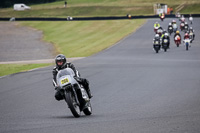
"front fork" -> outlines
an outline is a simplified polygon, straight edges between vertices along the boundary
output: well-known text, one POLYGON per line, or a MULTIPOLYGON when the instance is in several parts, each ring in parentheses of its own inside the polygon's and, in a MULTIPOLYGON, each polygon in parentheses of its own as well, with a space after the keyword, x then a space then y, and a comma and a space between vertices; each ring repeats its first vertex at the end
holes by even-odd
POLYGON ((71 91, 73 94, 75 98, 75 101, 76 101, 77 105, 80 106, 80 103, 78 99, 77 94, 74 88, 72 85, 68 86, 65 88, 66 93, 68 93, 68 91, 71 91), (70 88, 69 88, 70 87, 70 88))

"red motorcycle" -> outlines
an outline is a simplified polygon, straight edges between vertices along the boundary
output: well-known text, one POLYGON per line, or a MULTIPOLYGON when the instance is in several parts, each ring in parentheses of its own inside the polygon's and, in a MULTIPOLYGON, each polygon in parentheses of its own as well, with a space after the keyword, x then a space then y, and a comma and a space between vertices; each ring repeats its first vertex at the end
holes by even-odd
POLYGON ((179 35, 176 35, 174 40, 176 45, 177 45, 178 48, 181 42, 181 39, 179 35))
POLYGON ((157 35, 158 33, 161 38, 163 31, 162 29, 158 29, 156 33, 157 35))
POLYGON ((181 31, 183 31, 185 26, 185 23, 183 22, 181 22, 180 27, 181 31))
POLYGON ((156 34, 159 27, 154 27, 154 31, 156 34))
POLYGON ((163 15, 160 16, 161 21, 163 21, 165 18, 165 16, 163 15))

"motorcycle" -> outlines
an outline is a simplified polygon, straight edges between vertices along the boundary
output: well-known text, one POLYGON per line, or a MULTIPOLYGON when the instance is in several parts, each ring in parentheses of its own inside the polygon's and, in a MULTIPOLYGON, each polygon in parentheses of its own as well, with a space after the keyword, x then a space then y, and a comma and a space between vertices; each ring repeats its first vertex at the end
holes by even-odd
POLYGON ((194 39, 194 33, 192 32, 189 33, 189 37, 191 41, 191 44, 194 39))
POLYGON ((61 90, 63 93, 64 91, 63 96, 74 117, 80 117, 81 115, 81 111, 83 111, 85 115, 91 115, 92 113, 92 107, 90 101, 90 100, 87 93, 83 87, 83 86, 78 83, 74 77, 75 75, 74 71, 70 68, 66 68, 59 71, 58 70, 57 78, 57 82, 58 86, 61 90))
POLYGON ((190 45, 191 40, 190 39, 186 39, 183 41, 185 44, 186 50, 190 49, 188 48, 191 47, 191 43, 190 45))
POLYGON ((158 29, 156 34, 159 34, 160 38, 162 36, 163 30, 162 29, 158 29))
POLYGON ((165 53, 169 47, 169 40, 168 39, 164 39, 163 43, 162 44, 162 48, 164 49, 165 53))
POLYGON ((173 29, 174 33, 177 31, 178 27, 176 23, 174 24, 173 25, 173 29))
POLYGON ((154 27, 154 31, 156 34, 159 27, 154 27))
POLYGON ((161 15, 160 18, 162 22, 165 18, 164 15, 161 15))
POLYGON ((176 35, 174 41, 175 39, 175 44, 176 44, 178 48, 181 42, 181 39, 179 35, 176 35))
POLYGON ((158 40, 154 40, 154 42, 153 47, 157 54, 159 51, 161 46, 158 40))
POLYGON ((173 27, 170 26, 168 29, 169 34, 171 35, 173 32, 173 27))
POLYGON ((181 17, 182 16, 178 13, 177 12, 176 17, 180 19, 181 17))
POLYGON ((188 31, 188 27, 189 29, 188 25, 185 25, 184 27, 184 31, 188 31))
POLYGON ((190 16, 189 19, 191 25, 193 20, 193 17, 190 16))
POLYGON ((185 26, 185 23, 183 22, 181 22, 180 27, 181 31, 183 31, 185 26))

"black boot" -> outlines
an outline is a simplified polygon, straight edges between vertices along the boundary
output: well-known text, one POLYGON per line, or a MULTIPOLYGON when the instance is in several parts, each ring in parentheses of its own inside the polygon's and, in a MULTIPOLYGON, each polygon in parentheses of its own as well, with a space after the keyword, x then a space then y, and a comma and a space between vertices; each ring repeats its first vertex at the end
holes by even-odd
POLYGON ((83 82, 84 86, 84 87, 90 99, 91 98, 93 97, 90 90, 89 85, 89 81, 86 79, 84 79, 84 84, 83 82))
POLYGON ((90 91, 89 85, 89 81, 86 79, 78 77, 74 78, 78 81, 77 82, 81 84, 81 86, 82 84, 85 89, 90 99, 91 98, 93 97, 90 91))
POLYGON ((90 99, 94 96, 92 95, 90 89, 88 88, 90 87, 86 88, 86 91, 90 99))

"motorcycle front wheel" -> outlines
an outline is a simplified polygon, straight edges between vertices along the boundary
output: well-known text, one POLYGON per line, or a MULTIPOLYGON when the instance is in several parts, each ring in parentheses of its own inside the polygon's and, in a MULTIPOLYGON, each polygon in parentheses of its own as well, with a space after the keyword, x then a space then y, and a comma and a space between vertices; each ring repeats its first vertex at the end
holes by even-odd
POLYGON ((71 93, 73 92, 65 92, 65 100, 67 103, 71 111, 75 118, 76 116, 76 118, 80 117, 81 113, 80 108, 75 99, 75 96, 71 93))

